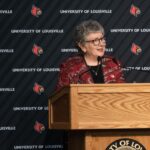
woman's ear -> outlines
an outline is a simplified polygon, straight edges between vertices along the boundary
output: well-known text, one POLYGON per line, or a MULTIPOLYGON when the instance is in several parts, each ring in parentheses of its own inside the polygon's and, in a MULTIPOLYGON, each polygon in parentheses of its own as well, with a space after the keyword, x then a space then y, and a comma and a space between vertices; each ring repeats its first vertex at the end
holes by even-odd
POLYGON ((84 44, 79 42, 78 44, 77 42, 78 47, 85 53, 86 53, 86 48, 84 44))

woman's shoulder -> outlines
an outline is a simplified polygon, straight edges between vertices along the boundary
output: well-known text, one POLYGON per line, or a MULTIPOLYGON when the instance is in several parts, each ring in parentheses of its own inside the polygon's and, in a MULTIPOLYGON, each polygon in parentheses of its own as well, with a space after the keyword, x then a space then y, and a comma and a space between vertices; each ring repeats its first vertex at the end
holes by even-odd
POLYGON ((114 63, 120 66, 120 61, 113 56, 105 55, 102 60, 104 63, 110 62, 108 63, 114 63))
POLYGON ((83 62, 83 58, 82 55, 74 55, 72 56, 71 56, 65 59, 62 63, 63 65, 67 64, 67 65, 80 63, 83 62))

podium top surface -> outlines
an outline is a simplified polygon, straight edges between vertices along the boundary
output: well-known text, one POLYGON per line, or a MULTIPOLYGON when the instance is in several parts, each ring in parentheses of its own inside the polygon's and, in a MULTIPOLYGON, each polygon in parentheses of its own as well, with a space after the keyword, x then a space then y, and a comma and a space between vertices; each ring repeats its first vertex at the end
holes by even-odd
POLYGON ((150 128, 150 83, 120 83, 118 84, 72 84, 69 86, 65 87, 59 91, 58 91, 50 98, 49 103, 49 120, 50 128, 57 129, 132 129, 139 128, 141 129, 146 128, 150 128))
POLYGON ((59 93, 70 92, 71 89, 76 88, 77 88, 77 89, 79 93, 88 92, 90 93, 95 92, 93 93, 97 92, 99 93, 103 92, 107 93, 105 92, 114 92, 112 93, 117 92, 122 92, 120 93, 125 92, 150 92, 150 83, 111 83, 109 84, 71 84, 68 86, 63 87, 63 88, 58 91, 54 92, 51 96, 57 95, 59 93))

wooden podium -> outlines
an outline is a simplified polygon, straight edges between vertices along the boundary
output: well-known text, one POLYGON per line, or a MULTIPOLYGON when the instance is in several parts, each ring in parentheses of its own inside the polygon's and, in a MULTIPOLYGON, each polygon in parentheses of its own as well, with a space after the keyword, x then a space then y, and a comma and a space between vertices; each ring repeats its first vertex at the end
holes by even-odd
POLYGON ((139 84, 133 83, 135 84, 72 84, 69 86, 64 88, 51 96, 49 100, 49 129, 62 129, 68 132, 68 149, 71 150, 150 150, 150 84, 139 84))

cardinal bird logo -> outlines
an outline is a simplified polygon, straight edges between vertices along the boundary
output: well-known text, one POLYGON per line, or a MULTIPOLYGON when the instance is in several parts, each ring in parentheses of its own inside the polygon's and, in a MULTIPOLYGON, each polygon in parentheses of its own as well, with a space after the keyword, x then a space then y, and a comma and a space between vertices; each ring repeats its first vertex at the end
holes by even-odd
POLYGON ((44 87, 37 83, 35 83, 33 89, 34 92, 40 95, 40 94, 44 92, 44 87))
POLYGON ((137 16, 141 14, 141 10, 139 8, 132 4, 130 9, 130 13, 134 16, 137 17, 139 17, 137 16))
POLYGON ((43 133, 41 132, 45 131, 45 126, 41 123, 37 121, 36 121, 34 125, 34 130, 38 133, 43 133))
POLYGON ((142 51, 141 47, 134 43, 132 43, 131 50, 131 52, 137 55, 139 55, 142 51))
POLYGON ((39 55, 43 54, 43 50, 42 47, 38 46, 39 45, 34 44, 32 50, 33 54, 37 55, 35 56, 41 56, 39 55))
POLYGON ((31 14, 36 17, 38 17, 42 14, 42 10, 34 5, 33 5, 31 10, 31 14))

